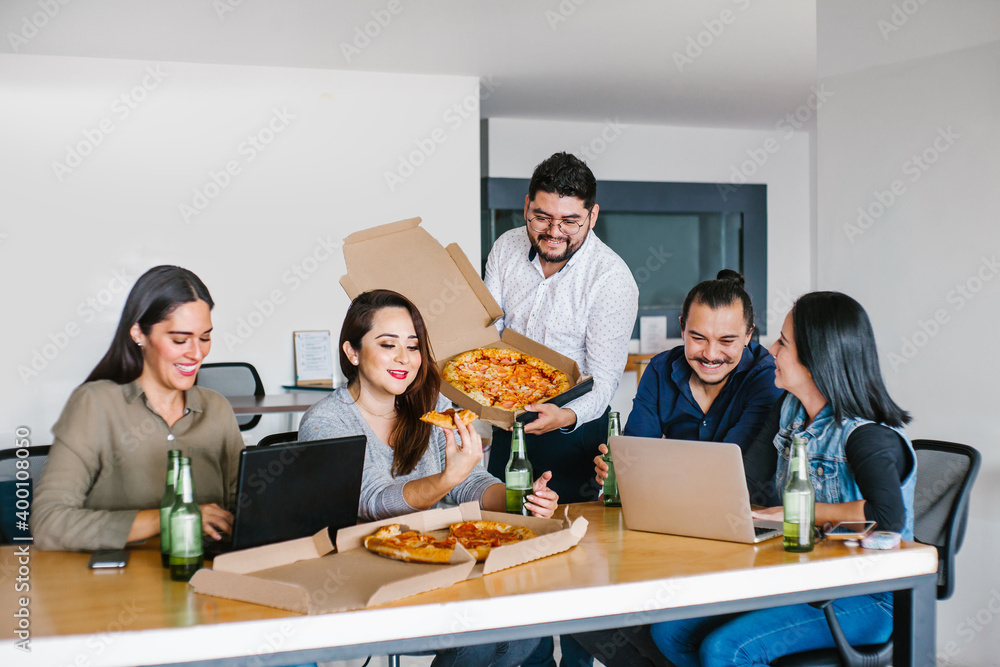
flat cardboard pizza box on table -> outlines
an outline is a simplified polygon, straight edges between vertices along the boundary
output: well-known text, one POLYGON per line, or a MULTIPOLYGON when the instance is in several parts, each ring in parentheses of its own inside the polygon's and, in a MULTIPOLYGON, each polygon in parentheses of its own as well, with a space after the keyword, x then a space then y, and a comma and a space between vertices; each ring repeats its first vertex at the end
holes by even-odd
MULTIPOLYGON (((506 329, 501 337, 494 325, 504 314, 478 273, 459 246, 454 243, 444 247, 420 226, 421 218, 412 218, 356 232, 345 239, 343 248, 347 272, 340 281, 351 300, 364 291, 375 289, 389 289, 403 294, 415 304, 423 317, 439 368, 443 368, 453 356, 477 348, 510 348, 539 358, 566 373, 572 388, 586 381, 575 361, 510 329, 506 329)), ((509 427, 520 413, 482 405, 446 382, 441 383, 441 392, 460 407, 472 410, 484 421, 503 427, 509 427)))
POLYGON ((566 551, 576 545, 586 532, 587 520, 582 517, 559 520, 481 511, 477 503, 472 502, 456 507, 433 509, 338 530, 335 548, 325 529, 314 536, 220 555, 213 561, 213 569, 200 569, 190 580, 195 592, 310 614, 316 614, 365 608, 456 583, 566 551), (436 565, 396 561, 372 553, 364 548, 363 540, 381 526, 396 523, 424 532, 445 528, 454 523, 474 520, 491 520, 531 528, 539 537, 493 549, 485 562, 478 565, 471 554, 458 545, 450 564, 436 565))

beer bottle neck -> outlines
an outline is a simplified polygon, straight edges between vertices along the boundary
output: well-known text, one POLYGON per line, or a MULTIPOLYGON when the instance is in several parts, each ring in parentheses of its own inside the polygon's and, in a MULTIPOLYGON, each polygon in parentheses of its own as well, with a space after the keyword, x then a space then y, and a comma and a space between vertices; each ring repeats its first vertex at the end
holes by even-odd
POLYGON ((806 440, 795 440, 793 445, 792 460, 792 470, 795 475, 802 479, 808 479, 808 455, 806 449, 806 440))
POLYGON ((192 473, 189 463, 182 462, 175 485, 177 498, 185 504, 194 502, 194 489, 192 473))
POLYGON ((180 452, 177 450, 171 450, 168 461, 167 480, 167 485, 171 486, 175 486, 178 478, 180 467, 180 452))
POLYGON ((526 449, 523 431, 515 431, 512 440, 511 451, 514 456, 522 458, 526 457, 526 449))

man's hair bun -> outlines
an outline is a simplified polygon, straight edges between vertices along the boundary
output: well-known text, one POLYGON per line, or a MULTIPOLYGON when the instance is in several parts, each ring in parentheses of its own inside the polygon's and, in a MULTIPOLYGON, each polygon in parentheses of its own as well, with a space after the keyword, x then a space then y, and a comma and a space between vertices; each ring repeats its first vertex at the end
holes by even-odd
POLYGON ((742 274, 732 269, 723 269, 718 272, 716 279, 719 280, 727 280, 736 283, 740 288, 744 288, 745 280, 742 274))

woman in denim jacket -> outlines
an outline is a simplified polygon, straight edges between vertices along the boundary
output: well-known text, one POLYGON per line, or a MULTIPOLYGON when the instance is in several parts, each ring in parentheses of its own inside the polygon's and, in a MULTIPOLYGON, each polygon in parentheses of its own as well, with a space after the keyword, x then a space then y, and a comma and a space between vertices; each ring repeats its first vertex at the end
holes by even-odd
MULTIPOLYGON (((887 394, 881 375, 873 332, 867 313, 854 299, 838 292, 814 292, 800 298, 784 321, 780 337, 771 348, 776 364, 775 386, 787 390, 745 455, 748 483, 754 503, 777 505, 786 478, 792 436, 807 438, 811 480, 816 491, 815 523, 874 520, 880 529, 901 532, 903 539, 913 539, 913 497, 916 472, 916 454, 902 427, 911 419, 887 394)), ((766 665, 781 655, 835 645, 822 611, 803 604, 745 613, 653 624, 650 636, 663 654, 679 667, 690 665, 766 665)), ((892 631, 892 593, 882 593, 842 599, 833 603, 848 640, 854 645, 886 642, 892 631)), ((782 506, 772 506, 754 514, 760 518, 782 520, 782 506)))

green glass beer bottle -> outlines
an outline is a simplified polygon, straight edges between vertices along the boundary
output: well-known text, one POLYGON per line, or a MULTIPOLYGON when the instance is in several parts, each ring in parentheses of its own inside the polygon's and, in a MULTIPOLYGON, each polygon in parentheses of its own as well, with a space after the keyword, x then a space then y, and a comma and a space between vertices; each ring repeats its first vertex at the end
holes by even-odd
POLYGON ((180 450, 173 449, 168 451, 167 471, 166 484, 160 507, 160 522, 161 556, 163 568, 169 567, 170 545, 170 529, 169 522, 170 512, 176 497, 175 485, 179 468, 180 450))
POLYGON ((815 492, 809 477, 809 466, 807 450, 807 439, 797 436, 793 439, 788 478, 783 492, 783 545, 785 550, 791 552, 810 552, 814 549, 815 492))
POLYGON ((202 521, 200 510, 195 500, 195 492, 191 468, 191 459, 187 457, 179 457, 180 464, 176 484, 176 497, 170 513, 170 578, 175 581, 188 581, 203 564, 202 521))
POLYGON ((533 469, 527 457, 523 423, 514 421, 510 456, 505 468, 506 502, 506 509, 508 513, 528 515, 531 513, 524 507, 526 497, 532 493, 533 478, 533 469))
POLYGON ((621 435, 620 416, 618 412, 611 411, 609 414, 608 436, 606 442, 608 448, 608 452, 602 456, 603 461, 608 465, 608 477, 604 480, 603 491, 603 497, 604 505, 610 507, 621 507, 621 502, 610 444, 611 437, 621 435))

